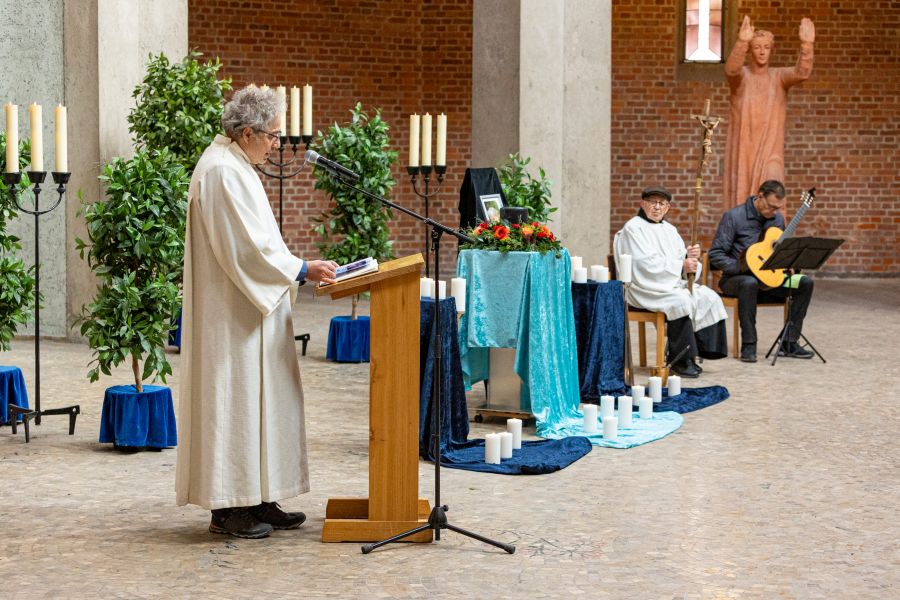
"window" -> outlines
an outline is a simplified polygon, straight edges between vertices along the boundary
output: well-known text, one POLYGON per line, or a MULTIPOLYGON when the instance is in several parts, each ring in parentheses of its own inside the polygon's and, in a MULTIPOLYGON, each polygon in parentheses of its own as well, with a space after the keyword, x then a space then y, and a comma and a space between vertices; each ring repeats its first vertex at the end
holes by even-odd
POLYGON ((677 23, 677 37, 675 41, 674 56, 677 80, 685 81, 716 81, 724 79, 724 63, 737 37, 738 24, 738 8, 736 0, 678 0, 675 16, 677 23))

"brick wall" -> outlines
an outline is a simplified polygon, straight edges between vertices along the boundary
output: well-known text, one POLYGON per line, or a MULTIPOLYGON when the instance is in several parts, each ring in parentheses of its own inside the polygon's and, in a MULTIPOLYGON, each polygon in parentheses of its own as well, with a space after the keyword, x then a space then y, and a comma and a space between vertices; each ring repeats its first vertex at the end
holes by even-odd
MULTIPOLYGON (((816 27, 815 62, 811 79, 789 92, 785 156, 789 209, 796 210, 801 190, 816 185, 818 198, 798 232, 846 239, 823 272, 835 275, 900 275, 898 232, 900 228, 900 209, 896 196, 900 179, 900 155, 898 151, 900 119, 900 2, 879 0, 836 2, 829 0, 788 1, 770 0, 741 0, 741 14, 749 14, 755 26, 773 31, 777 39, 771 65, 786 66, 795 63, 799 47, 797 29, 803 16, 812 18, 816 27)), ((612 51, 612 233, 636 212, 639 192, 644 185, 660 182, 674 192, 678 201, 670 213, 673 223, 688 235, 690 206, 699 151, 697 125, 688 117, 702 109, 704 98, 711 97, 714 114, 728 115, 728 87, 723 76, 714 82, 678 81, 675 74, 676 0, 614 1, 612 51)), ((713 156, 705 173, 701 235, 706 246, 711 239, 722 210, 725 127, 715 133, 713 156)))
MULTIPOLYGON (((384 120, 391 126, 391 145, 400 155, 393 174, 397 182, 390 199, 421 212, 425 203, 414 195, 405 168, 408 155, 408 115, 413 112, 448 115, 447 175, 439 196, 430 202, 430 215, 451 224, 458 224, 456 208, 462 175, 470 160, 472 0, 397 2, 386 0, 318 0, 314 2, 281 1, 189 0, 189 45, 210 57, 218 56, 223 64, 222 74, 232 77, 236 89, 252 82, 271 85, 312 85, 314 90, 314 130, 325 130, 333 121, 348 122, 350 109, 358 100, 368 110, 381 107, 384 120)), ((314 219, 330 206, 329 196, 313 189, 313 177, 307 171, 286 182, 283 235, 292 251, 302 257, 316 257, 318 236, 311 231, 314 219)), ((424 250, 425 230, 407 216, 396 213, 390 227, 397 256, 424 250)), ((445 242, 442 272, 448 279, 455 268, 455 243, 445 242)), ((266 183, 277 216, 277 185, 270 179, 266 183)))

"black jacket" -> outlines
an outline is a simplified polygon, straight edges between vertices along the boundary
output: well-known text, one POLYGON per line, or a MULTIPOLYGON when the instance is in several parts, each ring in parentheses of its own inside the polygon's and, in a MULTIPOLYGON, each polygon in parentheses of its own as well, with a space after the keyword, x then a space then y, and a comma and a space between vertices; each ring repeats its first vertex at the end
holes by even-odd
POLYGON ((711 268, 722 270, 725 276, 735 275, 742 272, 740 257, 747 248, 761 239, 767 229, 774 226, 783 230, 785 226, 784 216, 780 213, 776 213, 771 219, 766 219, 759 214, 754 204, 756 196, 750 196, 745 203, 725 212, 719 224, 715 238, 708 252, 711 268))

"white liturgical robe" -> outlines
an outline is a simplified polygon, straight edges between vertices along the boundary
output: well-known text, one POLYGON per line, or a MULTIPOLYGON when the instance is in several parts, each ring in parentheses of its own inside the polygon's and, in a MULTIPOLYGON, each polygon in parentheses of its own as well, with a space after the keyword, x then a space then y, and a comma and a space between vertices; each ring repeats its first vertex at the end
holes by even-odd
POLYGON ((667 222, 652 223, 637 215, 629 220, 614 237, 614 251, 617 266, 621 254, 630 254, 632 258, 632 283, 627 291, 629 305, 653 311, 664 312, 668 321, 690 316, 695 332, 727 318, 727 314, 720 298, 713 290, 697 284, 701 275, 701 268, 699 264, 692 295, 687 288, 687 281, 682 277, 683 265, 686 255, 686 246, 675 227, 667 222))
POLYGON ((239 144, 220 134, 201 156, 190 183, 185 249, 182 349, 179 402, 179 437, 176 476, 176 504, 195 504, 208 509, 255 505, 292 497, 309 490, 302 386, 294 342, 291 310, 303 261, 290 253, 281 236, 259 177, 239 144))

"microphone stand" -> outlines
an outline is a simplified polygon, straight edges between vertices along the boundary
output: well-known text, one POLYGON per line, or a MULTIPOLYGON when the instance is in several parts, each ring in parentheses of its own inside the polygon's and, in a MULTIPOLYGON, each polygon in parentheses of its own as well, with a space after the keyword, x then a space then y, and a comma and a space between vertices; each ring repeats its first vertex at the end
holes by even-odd
MULTIPOLYGON (((380 541, 363 545, 361 549, 363 554, 367 554, 378 548, 427 530, 433 530, 435 540, 440 540, 441 530, 447 529, 504 550, 510 554, 515 553, 515 546, 496 541, 453 525, 448 520, 446 514, 450 507, 441 504, 440 495, 442 379, 442 332, 439 294, 435 293, 434 303, 435 325, 433 339, 434 356, 432 386, 432 437, 435 472, 435 501, 427 523, 418 527, 380 541)), ((440 240, 445 232, 464 242, 474 243, 475 240, 430 218, 422 216, 408 209, 353 185, 338 173, 326 169, 335 181, 354 191, 423 222, 427 226, 431 228, 431 239, 434 252, 434 273, 435 281, 440 281, 439 271, 440 259, 440 240)))

